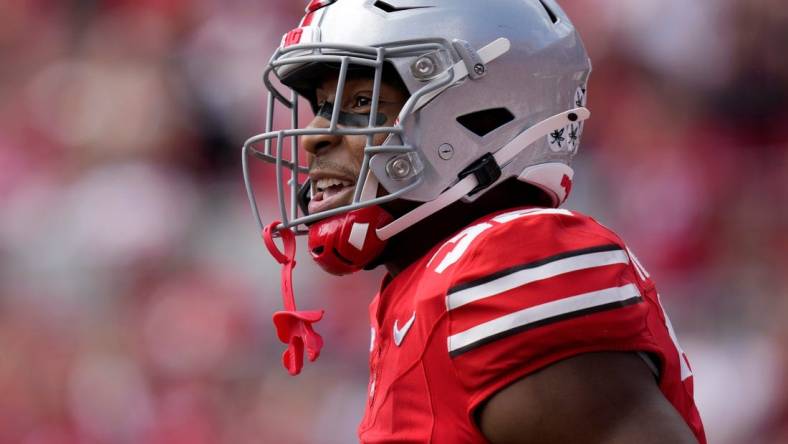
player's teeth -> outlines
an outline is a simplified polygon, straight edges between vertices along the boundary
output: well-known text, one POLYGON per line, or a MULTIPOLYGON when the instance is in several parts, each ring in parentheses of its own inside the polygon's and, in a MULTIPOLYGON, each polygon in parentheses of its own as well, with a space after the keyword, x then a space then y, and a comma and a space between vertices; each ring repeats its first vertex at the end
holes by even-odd
POLYGON ((344 187, 353 185, 351 182, 334 178, 326 178, 324 179, 319 179, 316 183, 316 187, 318 191, 322 191, 330 187, 337 186, 342 186, 344 187))

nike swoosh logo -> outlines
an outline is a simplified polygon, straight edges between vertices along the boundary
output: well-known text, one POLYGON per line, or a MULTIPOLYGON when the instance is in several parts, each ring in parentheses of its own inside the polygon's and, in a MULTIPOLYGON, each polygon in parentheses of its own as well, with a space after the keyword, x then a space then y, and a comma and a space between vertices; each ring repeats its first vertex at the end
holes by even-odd
POLYGON ((395 345, 399 347, 403 341, 406 335, 412 326, 415 320, 416 315, 415 310, 411 317, 401 329, 399 329, 398 324, 398 320, 395 321, 393 328, 393 334, 395 345))

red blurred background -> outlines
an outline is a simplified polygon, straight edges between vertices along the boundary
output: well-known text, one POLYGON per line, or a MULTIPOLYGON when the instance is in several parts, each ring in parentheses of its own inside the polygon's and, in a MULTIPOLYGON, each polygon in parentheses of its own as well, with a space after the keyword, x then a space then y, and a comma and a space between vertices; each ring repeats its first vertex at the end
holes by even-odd
MULTIPOLYGON (((322 357, 297 379, 286 376, 278 360, 283 347, 275 340, 269 317, 279 304, 278 268, 261 246, 240 180, 240 147, 244 139, 263 128, 264 94, 260 76, 273 48, 302 15, 304 2, 289 0, 231 0, 59 1, 0 2, 0 443, 44 444, 99 443, 353 443, 366 395, 367 305, 381 275, 380 270, 346 279, 328 278, 303 257, 296 272, 296 290, 303 307, 324 307, 329 311, 319 330, 328 341, 322 357)), ((698 401, 711 443, 788 443, 788 438, 788 244, 788 5, 783 0, 579 0, 562 2, 583 35, 594 63, 589 106, 593 112, 578 159, 575 193, 566 207, 588 212, 626 238, 655 279, 695 371, 698 401)))

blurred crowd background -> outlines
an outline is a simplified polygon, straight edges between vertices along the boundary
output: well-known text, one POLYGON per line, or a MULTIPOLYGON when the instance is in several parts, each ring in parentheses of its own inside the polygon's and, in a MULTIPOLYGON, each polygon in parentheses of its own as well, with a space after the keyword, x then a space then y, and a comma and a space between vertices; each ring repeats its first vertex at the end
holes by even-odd
MULTIPOLYGON (((328 341, 321 358, 297 379, 286 376, 280 364, 281 345, 275 339, 269 316, 279 307, 279 268, 263 249, 241 184, 240 147, 245 139, 263 128, 265 95, 260 76, 273 49, 302 16, 305 0, 31 0, 0 2, 0 444, 150 444, 352 443, 365 401, 368 339, 367 307, 382 270, 343 279, 329 278, 303 257, 296 271, 296 292, 304 308, 326 307, 327 316, 318 329, 328 341)), ((695 372, 698 401, 711 443, 788 443, 788 167, 788 4, 781 0, 567 0, 562 2, 584 37, 595 67, 589 86, 591 117, 577 161, 576 191, 567 206, 593 215, 625 238, 654 277, 695 372)))

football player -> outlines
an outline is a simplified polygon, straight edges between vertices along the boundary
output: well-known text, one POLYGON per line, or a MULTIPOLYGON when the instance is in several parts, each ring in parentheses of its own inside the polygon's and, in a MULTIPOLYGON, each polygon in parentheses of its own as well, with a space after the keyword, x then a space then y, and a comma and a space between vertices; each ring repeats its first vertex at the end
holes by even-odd
POLYGON ((389 271, 370 306, 371 337, 368 400, 358 435, 362 443, 705 443, 703 427, 693 399, 693 376, 648 273, 618 236, 586 215, 560 208, 572 189, 571 159, 577 151, 584 121, 591 115, 585 107, 590 62, 576 29, 554 0, 312 0, 298 27, 285 34, 263 77, 269 91, 267 131, 244 144, 244 172, 251 203, 269 249, 283 267, 285 310, 274 315, 279 338, 288 345, 282 362, 293 375, 301 370, 304 355, 316 360, 323 340, 313 329, 323 312, 298 310, 292 297, 291 276, 296 235, 307 235, 310 255, 330 274, 348 274, 382 265, 389 271), (265 224, 259 214, 249 163, 260 158, 276 166, 278 221, 265 224), (299 125, 305 107, 312 109, 311 122, 299 125), (292 124, 283 128, 281 110, 292 124), (285 250, 280 252, 274 238, 281 238, 285 250))

